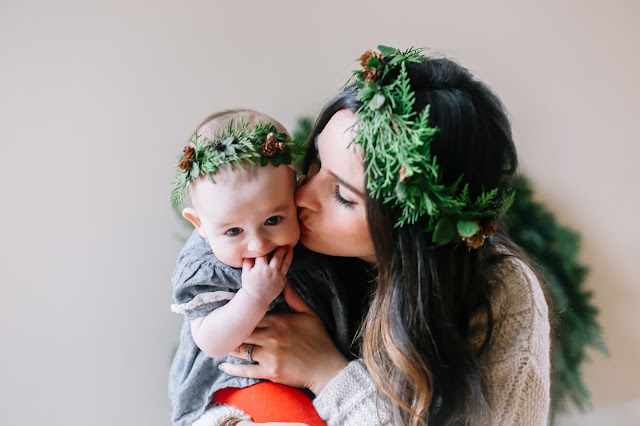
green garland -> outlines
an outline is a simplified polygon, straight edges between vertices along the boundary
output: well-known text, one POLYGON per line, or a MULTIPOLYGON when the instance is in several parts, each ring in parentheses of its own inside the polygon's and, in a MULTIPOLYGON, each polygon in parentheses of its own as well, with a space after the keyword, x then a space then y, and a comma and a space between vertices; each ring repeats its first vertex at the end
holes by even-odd
POLYGON ((176 179, 171 195, 171 203, 175 208, 184 200, 187 184, 204 175, 214 182, 213 176, 219 167, 226 164, 233 169, 234 165, 244 166, 244 162, 265 166, 270 163, 276 166, 293 164, 296 155, 300 154, 304 149, 303 143, 293 143, 286 133, 278 133, 276 127, 269 122, 265 123, 259 122, 253 129, 249 129, 248 123, 241 119, 231 120, 229 124, 219 137, 211 140, 195 132, 189 140, 189 144, 183 149, 183 155, 178 157, 179 162, 176 168, 176 179))
POLYGON ((437 159, 431 152, 431 142, 438 128, 429 125, 429 106, 418 114, 412 110, 416 97, 410 85, 406 64, 420 62, 426 59, 421 49, 400 50, 379 45, 378 50, 369 50, 360 57, 361 70, 354 71, 348 84, 354 81, 357 98, 363 103, 356 113, 358 124, 353 142, 361 146, 365 155, 367 188, 372 196, 401 209, 402 214, 395 225, 400 226, 406 223, 414 223, 421 217, 430 216, 425 231, 433 234, 432 239, 436 244, 445 244, 464 240, 470 247, 477 248, 485 237, 495 232, 494 220, 503 215, 515 199, 513 191, 495 188, 481 194, 472 200, 469 194, 469 186, 461 175, 451 186, 444 185, 437 159))

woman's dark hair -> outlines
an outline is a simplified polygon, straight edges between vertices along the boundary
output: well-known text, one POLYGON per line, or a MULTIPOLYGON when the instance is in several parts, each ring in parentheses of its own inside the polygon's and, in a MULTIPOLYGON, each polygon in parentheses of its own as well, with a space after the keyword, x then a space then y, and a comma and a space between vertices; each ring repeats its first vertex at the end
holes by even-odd
MULTIPOLYGON (((393 424, 434 424, 479 423, 489 412, 489 385, 478 360, 490 342, 493 326, 488 277, 490 266, 500 261, 502 256, 491 250, 491 245, 500 244, 515 256, 526 258, 501 230, 483 246, 475 251, 463 244, 439 246, 432 243, 432 235, 424 232, 429 217, 394 229, 401 211, 378 199, 371 198, 366 194, 367 217, 377 259, 377 280, 363 328, 363 358, 391 412, 393 424), (479 313, 486 315, 487 328, 477 344, 470 343, 470 318, 479 313)), ((428 59, 420 63, 407 64, 407 70, 416 99, 414 111, 419 112, 430 104, 430 124, 439 128, 432 142, 432 151, 438 159, 444 184, 451 184, 462 174, 472 195, 507 184, 517 167, 517 158, 509 121, 502 103, 492 91, 463 67, 448 59, 428 59)), ((310 140, 320 133, 334 114, 341 109, 356 111, 361 106, 350 86, 330 102, 317 119, 310 140)), ((305 171, 317 155, 316 148, 311 142, 302 165, 305 171)))

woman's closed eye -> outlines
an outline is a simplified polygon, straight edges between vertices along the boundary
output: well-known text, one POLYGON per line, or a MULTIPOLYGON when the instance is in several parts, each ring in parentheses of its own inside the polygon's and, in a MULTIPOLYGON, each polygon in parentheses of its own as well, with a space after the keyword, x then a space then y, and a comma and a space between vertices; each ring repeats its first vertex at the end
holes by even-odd
POLYGON ((272 216, 265 221, 264 224, 268 226, 274 226, 280 223, 282 219, 282 216, 272 216))
POLYGON ((338 185, 336 185, 333 194, 334 199, 340 204, 347 208, 351 208, 354 204, 358 204, 357 203, 346 199, 342 196, 339 189, 340 189, 338 185))
POLYGON ((224 233, 228 236, 234 237, 238 235, 244 231, 240 228, 236 228, 238 227, 234 228, 230 228, 224 233))

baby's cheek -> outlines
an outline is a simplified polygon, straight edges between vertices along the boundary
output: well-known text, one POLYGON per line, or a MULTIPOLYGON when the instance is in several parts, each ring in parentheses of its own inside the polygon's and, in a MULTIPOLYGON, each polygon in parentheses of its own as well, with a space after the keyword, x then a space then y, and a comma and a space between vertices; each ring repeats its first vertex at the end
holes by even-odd
POLYGON ((279 244, 280 246, 285 245, 289 245, 294 246, 298 241, 300 237, 300 227, 297 218, 291 221, 288 227, 287 236, 286 240, 283 244, 279 244))
POLYGON ((224 241, 213 240, 212 242, 210 239, 210 245, 215 256, 223 263, 229 266, 237 268, 242 268, 242 255, 241 250, 228 244, 224 244, 224 241))

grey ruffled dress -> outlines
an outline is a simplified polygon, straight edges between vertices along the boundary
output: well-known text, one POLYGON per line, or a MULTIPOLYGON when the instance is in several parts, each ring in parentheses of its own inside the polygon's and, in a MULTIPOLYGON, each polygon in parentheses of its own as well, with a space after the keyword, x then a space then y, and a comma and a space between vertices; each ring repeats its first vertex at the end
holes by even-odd
MULTIPOLYGON (((172 278, 173 288, 173 311, 184 315, 179 344, 170 369, 169 384, 169 396, 173 406, 172 423, 177 426, 184 426, 190 424, 203 414, 211 402, 213 395, 217 390, 228 387, 246 387, 259 382, 259 380, 230 376, 217 369, 221 362, 240 363, 249 363, 244 360, 229 356, 210 358, 198 348, 192 338, 189 321, 207 314, 227 303, 241 287, 241 269, 229 267, 218 260, 213 253, 207 241, 194 231, 180 253, 172 278)), ((350 330, 346 294, 328 260, 323 256, 305 249, 301 244, 294 248, 294 259, 287 276, 289 283, 321 318, 330 336, 340 351, 351 359, 350 347, 353 334, 350 330)), ((269 312, 291 312, 280 294, 269 306, 269 312)))

